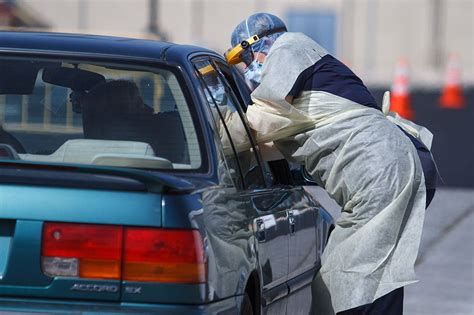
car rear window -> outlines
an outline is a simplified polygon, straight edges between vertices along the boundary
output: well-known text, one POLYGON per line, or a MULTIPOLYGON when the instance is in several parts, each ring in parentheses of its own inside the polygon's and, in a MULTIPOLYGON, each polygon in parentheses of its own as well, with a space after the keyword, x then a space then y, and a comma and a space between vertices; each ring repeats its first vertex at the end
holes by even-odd
POLYGON ((0 58, 0 158, 18 159, 37 162, 87 164, 152 169, 170 169, 183 170, 200 169, 203 159, 198 140, 198 134, 190 108, 179 80, 173 71, 164 68, 153 70, 121 65, 55 60, 0 58))

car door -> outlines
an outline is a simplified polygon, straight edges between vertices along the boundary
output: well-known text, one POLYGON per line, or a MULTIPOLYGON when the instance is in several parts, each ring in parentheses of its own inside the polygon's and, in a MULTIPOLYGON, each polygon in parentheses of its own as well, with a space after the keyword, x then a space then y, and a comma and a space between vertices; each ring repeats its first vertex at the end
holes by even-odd
POLYGON ((249 133, 239 100, 228 80, 231 79, 229 70, 224 64, 207 57, 193 59, 193 61, 203 86, 203 92, 209 103, 209 110, 216 124, 215 129, 219 136, 224 158, 231 178, 229 180, 238 188, 234 198, 238 200, 246 199, 253 210, 253 216, 248 218, 252 226, 260 271, 262 296, 262 305, 266 311, 275 314, 284 314, 286 310, 286 299, 288 292, 287 279, 289 263, 288 249, 289 237, 288 210, 290 206, 287 198, 288 194, 285 190, 269 187, 265 181, 269 181, 262 169, 260 158, 256 153, 256 149, 249 133))
MULTIPOLYGON (((288 162, 285 160, 277 160, 279 161, 263 162, 271 170, 274 181, 272 185, 286 195, 286 201, 288 204, 287 216, 290 229, 289 246, 289 272, 288 277, 289 295, 287 309, 289 313, 308 313, 310 308, 311 292, 310 284, 314 275, 320 264, 320 256, 321 252, 318 249, 320 245, 316 236, 317 228, 321 220, 319 217, 319 206, 302 187, 294 184, 291 174, 288 162)), ((244 106, 251 104, 250 92, 238 70, 234 66, 233 71, 233 76, 236 85, 242 98, 244 106)))
POLYGON ((303 187, 295 185, 292 178, 287 160, 270 161, 269 163, 275 179, 277 179, 274 185, 282 185, 291 195, 291 207, 288 211, 288 219, 290 228, 289 249, 289 269, 288 282, 289 292, 287 308, 287 314, 306 314, 310 312, 312 296, 311 289, 311 282, 320 264, 318 251, 319 245, 316 233, 319 222, 319 205, 311 198, 303 187))

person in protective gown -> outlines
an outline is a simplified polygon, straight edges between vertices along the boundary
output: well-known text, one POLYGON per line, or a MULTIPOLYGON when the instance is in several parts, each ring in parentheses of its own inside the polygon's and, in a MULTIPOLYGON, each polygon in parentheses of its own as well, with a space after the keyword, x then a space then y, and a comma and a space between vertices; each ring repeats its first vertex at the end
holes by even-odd
POLYGON ((380 109, 364 84, 352 71, 313 40, 301 33, 287 32, 285 25, 278 17, 263 12, 251 16, 237 26, 231 36, 232 48, 225 53, 229 64, 245 63, 244 75, 251 89, 254 104, 248 107, 247 117, 259 143, 274 142, 279 151, 290 161, 303 165, 316 182, 341 206, 342 211, 322 256, 322 267, 312 283, 314 314, 401 314, 403 310, 403 286, 416 282, 414 266, 418 251, 426 207, 433 197, 436 183, 436 171, 430 152, 432 136, 428 130, 402 118, 384 108, 380 109))

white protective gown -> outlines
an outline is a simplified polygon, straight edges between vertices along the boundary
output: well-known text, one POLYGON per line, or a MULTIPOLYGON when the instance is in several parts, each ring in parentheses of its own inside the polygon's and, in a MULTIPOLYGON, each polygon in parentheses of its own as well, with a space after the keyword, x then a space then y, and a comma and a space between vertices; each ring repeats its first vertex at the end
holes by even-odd
MULTIPOLYGON (((301 33, 285 33, 274 43, 264 63, 261 85, 251 94, 255 104, 248 108, 247 117, 252 128, 256 130, 258 142, 273 141, 287 159, 303 164, 312 176, 342 208, 342 215, 338 220, 322 257, 322 268, 313 283, 313 305, 316 314, 331 314, 367 304, 399 287, 415 282, 414 266, 418 251, 424 217, 426 193, 422 168, 414 145, 392 121, 396 120, 392 114, 390 120, 381 112, 327 92, 317 91, 304 92, 289 105, 285 99, 301 72, 315 63, 328 52, 301 33)), ((411 124, 417 137, 423 138, 423 134, 417 133, 416 125, 411 124)), ((423 141, 429 146, 430 139, 423 141)))

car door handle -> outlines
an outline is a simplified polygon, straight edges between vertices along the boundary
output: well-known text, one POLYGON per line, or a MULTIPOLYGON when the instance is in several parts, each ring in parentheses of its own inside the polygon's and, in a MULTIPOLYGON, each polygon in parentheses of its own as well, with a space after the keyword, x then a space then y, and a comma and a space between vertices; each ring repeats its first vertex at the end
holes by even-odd
POLYGON ((294 235, 296 231, 296 227, 294 215, 293 215, 292 211, 289 211, 288 214, 288 220, 290 232, 290 235, 294 235))
POLYGON ((265 242, 265 237, 266 239, 265 232, 265 224, 263 220, 261 219, 257 219, 256 222, 256 237, 259 243, 265 242))

